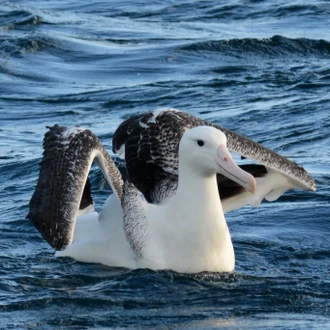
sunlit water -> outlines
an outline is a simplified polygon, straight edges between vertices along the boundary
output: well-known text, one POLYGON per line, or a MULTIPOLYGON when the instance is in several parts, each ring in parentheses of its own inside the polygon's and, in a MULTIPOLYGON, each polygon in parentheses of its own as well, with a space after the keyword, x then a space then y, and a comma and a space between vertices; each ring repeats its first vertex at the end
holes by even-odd
MULTIPOLYGON (((4 1, 0 7, 0 230, 0 327, 7 329, 75 329, 140 327, 144 328, 271 329, 330 329, 330 289, 329 266, 330 257, 329 186, 330 141, 329 136, 330 104, 330 5, 327 1, 297 2, 273 1, 159 1, 150 3, 141 1, 120 2, 54 1, 4 1), (258 208, 245 207, 227 215, 236 253, 236 271, 232 274, 207 273, 191 275, 179 274, 171 271, 129 270, 79 263, 70 259, 54 259, 52 250, 25 217, 28 211, 28 203, 36 184, 42 152, 42 140, 48 124, 81 125, 92 129, 110 152, 112 134, 121 121, 131 115, 159 107, 175 107, 239 132, 277 151, 306 168, 314 178, 319 189, 315 192, 290 191, 274 203, 264 203, 258 208)), ((91 174, 94 195, 99 210, 110 192, 99 171, 93 167, 91 174)))

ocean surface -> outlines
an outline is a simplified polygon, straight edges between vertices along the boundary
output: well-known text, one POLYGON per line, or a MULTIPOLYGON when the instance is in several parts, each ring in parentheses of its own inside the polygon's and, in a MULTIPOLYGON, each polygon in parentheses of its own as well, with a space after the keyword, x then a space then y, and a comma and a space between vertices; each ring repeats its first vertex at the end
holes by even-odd
MULTIPOLYGON (((0 329, 7 329, 251 329, 330 329, 330 16, 330 1, 180 1, 93 1, 77 0, 65 1, 17 0, 0 2, 0 329), (190 275, 170 271, 130 270, 80 263, 71 259, 55 259, 52 250, 26 218, 29 201, 36 185, 42 153, 42 142, 46 127, 57 123, 63 125, 80 125, 91 129, 110 152, 113 134, 117 126, 129 116, 162 107, 177 108, 246 135, 305 167, 316 181, 317 192, 292 190, 273 203, 263 202, 259 208, 246 207, 226 214, 236 253, 236 271, 231 274, 205 273, 190 275)), ((98 211, 111 192, 99 170, 93 167, 90 175, 98 211)))

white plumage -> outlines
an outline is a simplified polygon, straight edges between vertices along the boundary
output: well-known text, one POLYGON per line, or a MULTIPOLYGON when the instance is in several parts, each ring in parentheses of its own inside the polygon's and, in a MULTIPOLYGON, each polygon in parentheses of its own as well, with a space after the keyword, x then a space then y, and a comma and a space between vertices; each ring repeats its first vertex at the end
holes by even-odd
MULTIPOLYGON (((287 162, 290 173, 285 173, 286 169, 278 171, 267 167, 265 173, 255 178, 235 164, 226 146, 228 137, 219 128, 192 125, 193 128, 187 127, 179 140, 178 165, 171 168, 170 180, 164 185, 160 182, 145 183, 151 192, 146 199, 156 196, 154 203, 147 202, 131 181, 140 180, 134 177, 134 171, 124 183, 118 170, 100 142, 92 132, 83 129, 75 130, 55 126, 46 134, 44 143, 45 151, 37 188, 31 200, 29 217, 48 242, 57 249, 56 256, 68 256, 84 262, 95 262, 107 265, 132 268, 171 269, 181 272, 222 271, 233 271, 235 266, 235 257, 231 238, 224 215, 225 212, 248 204, 258 205, 263 198, 274 200, 287 190, 296 187, 315 189, 313 181, 301 167, 278 155, 281 162, 287 162), (86 179, 93 160, 97 162, 114 192, 108 199, 100 213, 95 212, 89 199, 86 179), (218 173, 229 179, 235 190, 221 202, 219 194, 229 183, 222 184, 216 176, 218 173), (241 185, 245 190, 237 190, 241 185), (295 165, 297 174, 298 178, 294 174, 295 165), (173 176, 177 171, 178 177, 173 176)), ((146 123, 138 119, 138 130, 148 130, 150 125, 157 125, 157 119, 163 112, 159 111, 151 115, 146 123)), ((126 147, 125 153, 128 167, 135 169, 134 158, 135 149, 126 147)), ((145 139, 133 148, 146 148, 145 139)), ((123 150, 127 140, 117 148, 123 150)), ((272 157, 277 160, 277 154, 271 153, 272 157)))

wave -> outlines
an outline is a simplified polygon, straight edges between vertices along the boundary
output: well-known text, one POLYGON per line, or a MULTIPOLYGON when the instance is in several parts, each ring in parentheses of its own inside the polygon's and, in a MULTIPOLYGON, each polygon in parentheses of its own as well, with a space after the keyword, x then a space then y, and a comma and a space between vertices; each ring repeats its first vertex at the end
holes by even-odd
POLYGON ((4 56, 20 56, 24 53, 32 53, 44 50, 56 49, 56 41, 50 38, 39 36, 28 36, 30 37, 8 38, 3 38, 5 39, 0 38, 0 53, 4 56))
POLYGON ((0 38, 0 54, 3 56, 9 55, 10 56, 18 56, 25 52, 29 53, 50 48, 51 47, 56 47, 54 44, 54 39, 34 32, 36 26, 44 24, 51 24, 42 16, 40 11, 36 10, 36 13, 21 9, 15 9, 0 14, 1 25, 0 30, 2 34, 0 38))
POLYGON ((0 15, 0 19, 2 22, 1 30, 10 30, 18 27, 36 25, 43 23, 44 23, 43 18, 40 16, 29 12, 29 11, 24 10, 20 10, 16 9, 18 10, 13 10, 0 15))
POLYGON ((234 39, 226 40, 213 40, 194 43, 181 47, 180 51, 197 51, 218 52, 232 55, 239 54, 258 55, 273 56, 286 55, 313 56, 330 57, 330 42, 322 39, 317 40, 302 38, 293 39, 282 36, 276 35, 272 37, 260 39, 254 38, 234 39))

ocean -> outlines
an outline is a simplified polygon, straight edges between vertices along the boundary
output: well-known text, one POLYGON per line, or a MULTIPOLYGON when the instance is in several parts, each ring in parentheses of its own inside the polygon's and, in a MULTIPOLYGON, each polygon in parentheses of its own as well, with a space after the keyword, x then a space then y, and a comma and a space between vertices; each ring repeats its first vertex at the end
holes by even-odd
MULTIPOLYGON (((0 329, 330 329, 330 175, 330 2, 326 1, 190 1, 69 1, 14 0, 0 2, 0 309, 0 329), (226 215, 236 254, 236 271, 229 274, 210 273, 182 274, 171 271, 131 270, 77 262, 69 258, 55 259, 53 251, 26 217, 30 199, 36 186, 43 149, 42 142, 47 127, 56 124, 72 126, 79 125, 89 128, 98 136, 111 155, 112 135, 122 121, 132 115, 163 107, 177 108, 240 133, 274 150, 305 167, 317 183, 317 192, 291 190, 273 203, 264 202, 257 208, 247 206, 226 215)), ((93 167, 90 175, 98 211, 111 192, 97 167, 93 167)))

